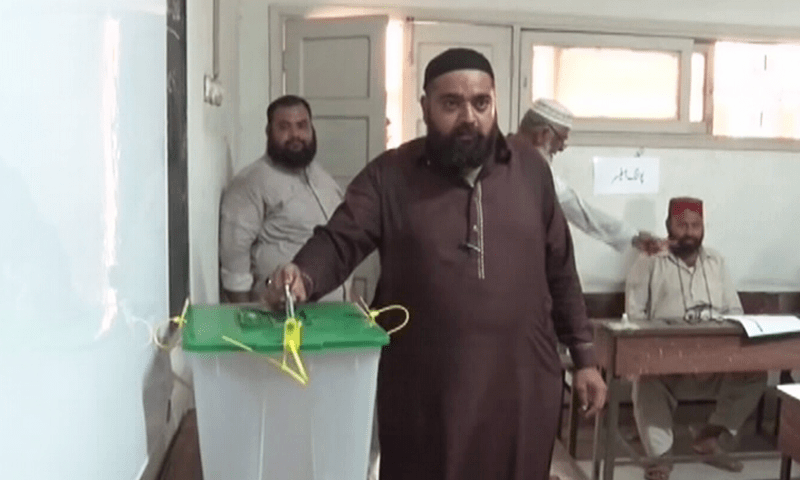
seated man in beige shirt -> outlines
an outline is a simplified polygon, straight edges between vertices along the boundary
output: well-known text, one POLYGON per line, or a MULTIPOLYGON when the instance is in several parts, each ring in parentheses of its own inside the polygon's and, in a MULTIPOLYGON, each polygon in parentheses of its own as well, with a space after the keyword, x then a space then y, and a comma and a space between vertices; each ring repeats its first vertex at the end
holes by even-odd
MULTIPOLYGON (((717 252, 702 246, 704 233, 702 200, 683 197, 670 199, 668 219, 666 223, 670 245, 669 250, 651 256, 642 254, 634 264, 628 276, 626 286, 626 313, 631 320, 639 322, 666 319, 684 319, 690 322, 708 321, 726 314, 742 314, 742 308, 735 288, 727 271, 724 260, 717 252)), ((716 398, 716 408, 701 431, 697 434, 692 447, 707 463, 731 471, 741 471, 742 464, 726 455, 719 441, 732 439, 758 403, 766 382, 766 373, 749 374, 726 374, 643 376, 633 382, 634 414, 640 437, 648 458, 644 477, 649 480, 667 480, 672 467, 660 457, 670 452, 673 441, 672 418, 678 399, 716 398)))

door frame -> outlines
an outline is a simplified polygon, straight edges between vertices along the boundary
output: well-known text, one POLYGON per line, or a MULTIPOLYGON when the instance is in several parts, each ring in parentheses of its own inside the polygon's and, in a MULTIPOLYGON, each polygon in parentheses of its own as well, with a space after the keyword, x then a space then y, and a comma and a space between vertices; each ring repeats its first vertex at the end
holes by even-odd
POLYGON ((486 22, 486 13, 476 12, 466 13, 458 10, 392 7, 362 7, 334 6, 330 7, 310 6, 269 5, 268 10, 268 27, 269 101, 273 100, 283 94, 285 85, 283 75, 284 23, 288 18, 313 18, 387 15, 391 19, 441 22, 446 23, 462 23, 466 25, 506 27, 512 29, 511 46, 511 89, 509 101, 510 109, 509 114, 513 124, 519 116, 519 67, 520 63, 519 46, 521 27, 518 22, 519 15, 497 15, 497 21, 486 22))

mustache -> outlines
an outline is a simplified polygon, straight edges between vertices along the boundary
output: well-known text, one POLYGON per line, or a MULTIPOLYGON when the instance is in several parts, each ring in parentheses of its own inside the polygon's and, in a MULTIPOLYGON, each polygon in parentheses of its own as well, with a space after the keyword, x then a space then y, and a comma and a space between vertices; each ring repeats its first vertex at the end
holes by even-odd
POLYGON ((458 146, 467 147, 473 147, 478 144, 487 140, 488 136, 482 134, 474 125, 467 124, 459 126, 455 129, 450 136, 453 146, 458 147, 458 146))
POLYGON ((279 145, 272 137, 268 137, 267 152, 268 156, 278 163, 286 167, 293 168, 303 168, 311 163, 317 152, 316 134, 314 131, 311 140, 307 141, 301 138, 293 138, 286 141, 283 145, 279 145), (294 148, 297 144, 301 148, 294 148))
POLYGON ((703 239, 698 237, 682 236, 684 237, 677 237, 669 238, 669 244, 672 246, 693 246, 700 245, 703 239))
POLYGON ((669 248, 674 254, 679 255, 694 253, 696 251, 701 247, 703 238, 688 235, 684 235, 680 237, 671 237, 669 240, 669 248))
POLYGON ((454 135, 457 136, 467 135, 467 134, 475 136, 479 135, 477 127, 472 124, 464 123, 455 128, 453 132, 454 135))
POLYGON ((428 124, 428 133, 425 140, 428 154, 435 165, 449 174, 458 175, 467 168, 474 168, 483 164, 491 153, 499 131, 495 122, 488 134, 483 134, 476 124, 464 123, 456 126, 447 134, 437 130, 434 126, 428 124))
POLYGON ((676 237, 676 241, 683 243, 697 242, 702 241, 700 237, 691 236, 689 235, 685 235, 677 238, 676 237))

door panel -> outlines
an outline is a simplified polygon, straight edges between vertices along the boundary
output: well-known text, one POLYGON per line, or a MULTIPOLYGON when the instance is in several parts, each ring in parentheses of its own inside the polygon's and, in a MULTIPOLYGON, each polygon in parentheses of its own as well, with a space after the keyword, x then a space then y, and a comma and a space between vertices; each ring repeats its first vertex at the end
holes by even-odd
MULTIPOLYGON (((386 142, 385 41, 388 17, 384 16, 314 19, 290 19, 285 22, 286 48, 284 52, 285 92, 305 97, 311 105, 318 144, 317 161, 334 177, 343 189, 370 160, 384 151, 386 142)), ((375 252, 355 270, 353 277, 354 292, 371 302, 379 274, 379 259, 375 252)))

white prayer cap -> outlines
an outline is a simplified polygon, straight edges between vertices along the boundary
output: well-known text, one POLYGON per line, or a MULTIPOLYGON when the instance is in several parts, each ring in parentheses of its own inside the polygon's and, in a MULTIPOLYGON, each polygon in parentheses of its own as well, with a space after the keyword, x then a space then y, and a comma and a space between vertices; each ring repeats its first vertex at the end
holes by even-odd
POLYGON ((529 112, 533 112, 553 124, 571 129, 574 116, 570 110, 562 104, 555 100, 543 98, 538 98, 533 104, 529 112))

